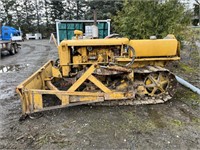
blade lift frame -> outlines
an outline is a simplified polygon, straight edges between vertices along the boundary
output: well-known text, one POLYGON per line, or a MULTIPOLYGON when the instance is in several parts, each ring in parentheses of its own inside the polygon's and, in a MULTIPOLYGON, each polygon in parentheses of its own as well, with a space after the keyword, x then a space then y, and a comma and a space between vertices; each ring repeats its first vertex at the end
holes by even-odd
POLYGON ((18 86, 17 85, 16 91, 20 96, 22 107, 22 115, 32 114, 33 113, 48 110, 66 107, 85 104, 100 102, 102 102, 106 100, 116 100, 129 99, 133 99, 135 96, 134 92, 120 92, 112 91, 94 76, 92 74, 98 67, 98 63, 96 63, 90 66, 86 72, 66 91, 62 91, 57 89, 51 82, 53 78, 52 75, 54 71, 53 66, 53 61, 49 61, 31 76, 23 82, 18 86), (61 105, 46 107, 43 106, 43 99, 42 94, 47 94, 54 95, 59 98, 60 102, 61 100, 61 105), (102 91, 100 92, 81 92, 75 90, 82 85, 86 80, 90 81, 102 91), (47 86, 49 90, 46 90, 47 86))

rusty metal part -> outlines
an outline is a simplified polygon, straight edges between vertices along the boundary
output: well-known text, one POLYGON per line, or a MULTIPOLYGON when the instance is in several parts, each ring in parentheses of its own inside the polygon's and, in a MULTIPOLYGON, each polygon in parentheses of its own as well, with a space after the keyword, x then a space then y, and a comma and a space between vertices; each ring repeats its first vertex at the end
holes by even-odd
POLYGON ((110 66, 101 66, 95 70, 93 74, 100 75, 114 75, 126 73, 131 73, 132 71, 132 69, 123 67, 121 66, 114 65, 110 66))
POLYGON ((106 76, 113 75, 122 74, 125 72, 113 70, 110 70, 106 68, 100 67, 102 68, 97 68, 93 73, 93 74, 98 75, 102 75, 106 76))
POLYGON ((150 89, 149 93, 147 93, 143 95, 138 93, 138 91, 137 90, 135 99, 122 100, 114 101, 107 101, 91 104, 90 105, 112 106, 113 105, 137 105, 150 104, 154 104, 163 103, 171 99, 172 97, 175 93, 176 87, 178 83, 177 82, 174 75, 168 70, 164 68, 155 66, 145 66, 147 67, 135 69, 135 72, 141 75, 145 73, 146 77, 144 81, 138 80, 134 81, 134 85, 132 85, 136 88, 140 86, 146 88, 150 88, 150 87, 153 88, 152 91, 150 89), (159 85, 160 87, 163 83, 165 85, 164 88, 162 86, 162 89, 163 91, 156 94, 154 92, 155 90, 153 89, 160 90, 158 86, 158 81, 159 81, 161 85, 159 85), (155 76, 153 80, 154 81, 150 80, 153 83, 151 84, 146 85, 145 82, 148 82, 150 76, 150 79, 152 79, 151 76, 155 76), (166 84, 168 85, 166 87, 165 83, 166 84), (149 86, 150 85, 155 85, 153 86, 149 86), (152 92, 153 90, 153 94, 152 92))
MULTIPOLYGON (((146 66, 142 68, 135 69, 135 74, 138 74, 138 76, 142 76, 143 74, 144 78, 142 79, 135 79, 135 81, 131 83, 129 79, 128 82, 121 80, 117 79, 119 80, 112 81, 112 85, 109 88, 114 90, 115 89, 123 91, 123 92, 127 91, 133 91, 134 98, 130 99, 129 98, 121 100, 113 101, 106 101, 89 104, 92 105, 101 105, 105 106, 118 105, 135 105, 150 104, 154 104, 163 103, 171 99, 175 92, 177 82, 174 75, 168 70, 164 68, 156 66, 146 66)), ((97 70, 96 74, 97 74, 103 77, 103 76, 112 75, 118 75, 113 73, 117 72, 113 70, 106 69, 103 67, 97 69, 105 70, 104 71, 104 72, 100 74, 97 70), (110 71, 109 73, 105 74, 106 72, 110 71)), ((83 91, 88 91, 92 90, 94 91, 98 91, 92 83, 84 83, 85 87, 83 91)), ((65 82, 67 81, 66 79, 65 82)))
POLYGON ((152 96, 157 95, 161 95, 159 94, 165 93, 169 85, 169 80, 168 76, 164 73, 162 72, 158 72, 160 73, 151 73, 146 77, 144 82, 146 90, 147 90, 148 94, 152 96))
POLYGON ((105 101, 111 101, 120 105, 147 104, 160 103, 170 99, 175 89, 176 81, 173 74, 171 74, 168 70, 163 68, 168 61, 179 60, 180 58, 177 52, 179 48, 177 39, 143 40, 130 40, 126 38, 122 38, 118 39, 99 39, 77 40, 63 40, 58 47, 59 63, 56 67, 53 62, 48 62, 30 77, 19 85, 16 90, 21 97, 23 114, 29 114, 41 111, 71 106, 105 101), (88 46, 92 48, 90 51, 87 47, 88 46), (127 47, 133 47, 135 50, 129 48, 127 47), (53 98, 49 100, 48 96, 53 98), (135 53, 137 57, 135 59, 135 53), (57 81, 63 81, 60 83, 57 81), (46 102, 49 102, 48 106, 46 102))
MULTIPOLYGON (((114 65, 116 66, 108 66, 104 68, 106 69, 113 70, 122 72, 131 73, 132 71, 132 69, 127 68, 120 66, 114 65)), ((99 66, 102 67, 104 66, 99 66)))

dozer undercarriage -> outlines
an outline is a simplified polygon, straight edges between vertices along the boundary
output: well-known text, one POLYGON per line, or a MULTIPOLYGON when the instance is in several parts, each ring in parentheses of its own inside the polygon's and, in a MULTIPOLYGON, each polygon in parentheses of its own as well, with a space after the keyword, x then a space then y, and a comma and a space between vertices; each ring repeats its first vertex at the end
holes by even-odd
POLYGON ((173 95, 175 91, 177 82, 173 74, 168 70, 164 68, 167 62, 168 62, 180 59, 179 50, 179 43, 174 36, 170 35, 166 39, 152 40, 128 40, 127 38, 105 39, 73 40, 64 40, 58 47, 59 58, 56 62, 50 61, 48 62, 30 77, 18 86, 16 90, 19 94, 21 98, 22 108, 23 115, 46 110, 91 103, 94 105, 126 105, 153 104, 162 103, 170 99, 173 95))

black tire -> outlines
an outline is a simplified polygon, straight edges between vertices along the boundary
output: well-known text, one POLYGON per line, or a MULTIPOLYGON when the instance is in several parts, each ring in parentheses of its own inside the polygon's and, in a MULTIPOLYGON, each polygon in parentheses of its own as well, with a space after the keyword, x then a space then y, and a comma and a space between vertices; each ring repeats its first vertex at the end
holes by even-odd
POLYGON ((11 46, 9 51, 10 55, 14 55, 15 54, 15 50, 13 46, 11 46))
POLYGON ((18 47, 16 42, 14 45, 15 53, 18 53, 18 47))

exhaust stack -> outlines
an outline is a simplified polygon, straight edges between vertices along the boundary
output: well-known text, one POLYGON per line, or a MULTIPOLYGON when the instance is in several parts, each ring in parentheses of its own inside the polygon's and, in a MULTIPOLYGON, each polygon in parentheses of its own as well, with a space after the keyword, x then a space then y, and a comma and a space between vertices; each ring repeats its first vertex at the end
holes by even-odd
POLYGON ((92 37, 94 38, 98 38, 98 33, 97 20, 97 15, 95 7, 94 9, 94 25, 92 25, 92 37))

